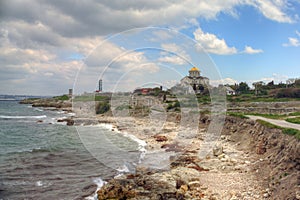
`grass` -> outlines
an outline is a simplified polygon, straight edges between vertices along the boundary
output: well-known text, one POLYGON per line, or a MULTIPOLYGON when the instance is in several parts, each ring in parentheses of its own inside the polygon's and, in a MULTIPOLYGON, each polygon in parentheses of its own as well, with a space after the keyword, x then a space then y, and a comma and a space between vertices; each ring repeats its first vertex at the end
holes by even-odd
POLYGON ((63 100, 61 101, 69 100, 69 96, 67 95, 63 95, 61 96, 60 96, 52 97, 57 100, 63 100))
POLYGON ((84 102, 89 101, 105 101, 109 100, 109 97, 108 96, 104 96, 86 95, 87 96, 81 95, 83 96, 76 96, 74 97, 74 101, 80 101, 84 102))
POLYGON ((268 122, 261 120, 257 120, 257 122, 258 122, 262 125, 272 129, 278 129, 282 130, 283 133, 289 135, 291 135, 295 137, 299 140, 300 140, 300 131, 296 129, 288 128, 286 128, 272 124, 268 122))
POLYGON ((300 124, 300 117, 297 117, 293 118, 287 118, 286 121, 291 123, 300 124))
POLYGON ((300 116, 300 112, 293 112, 295 113, 290 113, 289 116, 300 116))
POLYGON ((291 113, 286 115, 287 114, 282 115, 276 114, 268 114, 254 113, 250 113, 246 115, 249 115, 259 116, 271 119, 285 119, 290 116, 300 116, 300 112, 293 112, 295 113, 291 113))
POLYGON ((198 95, 197 98, 198 103, 201 103, 206 104, 211 103, 211 99, 209 95, 198 95))
POLYGON ((265 96, 256 96, 253 94, 240 94, 242 95, 232 96, 227 96, 227 100, 230 102, 280 102, 295 101, 299 101, 299 98, 280 98, 272 97, 264 95, 265 96))
POLYGON ((286 117, 287 117, 287 115, 283 115, 273 114, 268 114, 254 113, 249 113, 248 115, 260 116, 263 117, 271 119, 282 119, 286 117))

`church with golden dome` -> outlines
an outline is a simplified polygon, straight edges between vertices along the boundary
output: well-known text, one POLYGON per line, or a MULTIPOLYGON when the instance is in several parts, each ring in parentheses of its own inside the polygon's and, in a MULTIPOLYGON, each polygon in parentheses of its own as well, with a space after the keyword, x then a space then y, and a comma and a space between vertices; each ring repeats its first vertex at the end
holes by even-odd
MULTIPOLYGON (((190 90, 192 89, 196 94, 203 93, 208 90, 209 84, 209 80, 207 77, 201 76, 200 71, 197 67, 192 67, 189 71, 189 75, 181 79, 180 84, 181 86, 185 85, 189 85, 190 90)), ((191 92, 193 91, 188 91, 191 92)))

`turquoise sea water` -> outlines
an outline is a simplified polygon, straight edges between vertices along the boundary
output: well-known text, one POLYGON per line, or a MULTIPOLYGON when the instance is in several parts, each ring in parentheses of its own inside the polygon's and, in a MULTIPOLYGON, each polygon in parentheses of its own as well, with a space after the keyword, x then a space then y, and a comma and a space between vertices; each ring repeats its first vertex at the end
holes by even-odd
POLYGON ((126 161, 130 163, 135 163, 139 158, 138 144, 127 137, 102 127, 97 126, 97 133, 92 126, 86 128, 80 127, 80 135, 74 126, 67 126, 62 123, 57 123, 57 119, 69 116, 69 114, 54 110, 45 110, 41 108, 34 108, 29 105, 20 104, 16 101, 0 101, 0 199, 84 199, 87 193, 93 190, 95 183, 101 179, 105 180, 110 178, 118 173, 117 168, 121 169, 124 162, 124 155, 119 153, 120 148, 126 149, 126 161), (103 148, 97 149, 97 160, 88 150, 82 140, 96 135, 98 136, 93 148, 98 145, 103 148), (113 146, 123 146, 116 150, 112 147, 111 143, 119 143, 113 146), (107 163, 114 163, 112 166, 107 163))

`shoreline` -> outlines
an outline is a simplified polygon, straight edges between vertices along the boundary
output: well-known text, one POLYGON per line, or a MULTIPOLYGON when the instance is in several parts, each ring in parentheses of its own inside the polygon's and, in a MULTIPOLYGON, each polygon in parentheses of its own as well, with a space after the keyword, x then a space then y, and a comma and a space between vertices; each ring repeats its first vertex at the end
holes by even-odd
MULTIPOLYGON (((173 145, 169 152, 177 152, 174 154, 167 154, 169 162, 168 167, 164 167, 160 169, 147 166, 137 166, 135 173, 129 173, 114 177, 95 192, 98 194, 98 199, 104 199, 109 197, 102 195, 110 192, 112 196, 118 195, 117 198, 122 198, 122 195, 129 197, 133 195, 127 187, 134 188, 139 187, 133 183, 133 180, 138 181, 141 179, 150 178, 151 185, 155 185, 162 181, 167 185, 167 188, 154 188, 154 194, 150 194, 139 196, 138 198, 134 197, 133 199, 146 198, 150 197, 151 200, 155 194, 163 193, 169 193, 171 188, 173 189, 171 196, 166 196, 167 198, 178 197, 178 199, 185 199, 184 196, 188 195, 188 199, 202 196, 207 196, 210 198, 217 198, 214 191, 205 191, 205 195, 203 192, 199 192, 199 190, 203 184, 195 177, 201 177, 206 172, 211 170, 209 165, 205 167, 199 165, 206 163, 197 158, 197 150, 198 148, 197 143, 195 145, 187 147, 173 145), (122 191, 119 195, 118 191, 110 191, 111 184, 115 187, 122 191), (126 181, 125 185, 119 184, 126 181), (169 160, 173 156, 173 162, 169 160), (161 179, 156 180, 156 176, 161 179), (182 174, 186 174, 183 177, 182 174), (106 187, 109 187, 108 191, 106 187), (171 185, 168 183, 171 182, 171 185)), ((132 131, 130 134, 137 138, 142 139, 147 142, 147 153, 157 152, 161 153, 167 150, 162 146, 171 146, 174 138, 170 138, 166 132, 157 136, 147 137, 145 136, 141 137, 141 133, 132 131)), ((118 127, 114 121, 109 117, 104 117, 104 121, 111 121, 113 129, 117 130, 120 134, 124 135, 128 134, 128 131, 121 131, 117 129, 118 127)), ((222 156, 226 157, 222 152, 216 159, 219 160, 222 156)), ((146 119, 138 119, 136 123, 140 123, 145 120, 146 119)), ((145 189, 142 189, 142 191, 138 191, 138 195, 143 194, 145 189)), ((168 127, 170 132, 175 131, 168 127)), ((210 156, 215 156, 211 151, 210 156)), ((231 161, 227 156, 227 159, 231 161)), ((134 196, 137 195, 135 192, 134 196)), ((103 116, 101 118, 103 121, 103 116)))
POLYGON ((166 152, 168 168, 160 168, 152 169, 147 166, 138 166, 135 173, 127 173, 111 179, 97 191, 98 199, 114 198, 141 199, 166 199, 170 198, 177 199, 226 199, 230 200, 247 198, 254 199, 270 199, 274 197, 291 198, 300 198, 300 191, 297 187, 297 180, 300 176, 297 171, 298 161, 300 153, 299 142, 291 136, 285 135, 279 130, 268 128, 252 120, 242 119, 237 117, 227 116, 222 134, 219 139, 219 144, 211 149, 210 155, 200 161, 198 157, 199 145, 203 139, 203 135, 209 123, 209 116, 204 116, 199 122, 199 133, 189 146, 180 145, 174 140, 178 126, 176 114, 161 127, 150 127, 147 118, 138 116, 134 118, 135 127, 128 127, 128 118, 115 119, 112 115, 95 115, 92 119, 74 116, 74 124, 110 124, 112 131, 118 131, 121 135, 129 134, 147 143, 147 153, 157 151, 159 156, 161 152, 166 152), (160 134, 155 134, 158 128, 162 128, 160 134), (287 181, 291 181, 295 185, 290 185, 287 181), (285 141, 290 141, 286 145, 285 141), (283 152, 280 148, 284 148, 283 152))
MULTIPOLYGON (((177 126, 167 126, 163 133, 151 136, 143 134, 148 131, 130 132, 138 138, 147 141, 147 153, 158 151, 175 152, 175 155, 169 155, 169 168, 156 169, 152 169, 146 166, 138 166, 136 172, 132 174, 126 174, 108 181, 98 192, 98 199, 112 198, 147 199, 171 198, 178 199, 226 199, 230 200, 248 198, 260 200, 263 199, 270 199, 280 194, 281 197, 295 196, 298 190, 293 189, 296 185, 287 190, 282 189, 272 178, 273 174, 278 174, 278 178, 284 173, 289 174, 285 177, 296 181, 299 174, 296 169, 289 168, 289 172, 285 172, 276 164, 281 161, 281 166, 288 165, 290 159, 297 160, 298 155, 291 152, 299 143, 295 138, 281 133, 276 129, 269 129, 252 120, 229 117, 226 120, 225 129, 219 139, 218 145, 212 148, 210 153, 206 158, 201 160, 198 158, 199 144, 201 137, 194 138, 191 146, 186 147, 174 144, 172 132, 177 126), (273 143, 280 143, 288 139, 292 143, 285 147, 286 151, 282 159, 278 157, 278 146, 264 146, 259 142, 267 137, 273 143), (274 160, 269 159, 274 156, 274 160), (117 188, 117 190, 112 190, 112 188, 117 188), (277 135, 274 139, 274 134, 277 135)), ((136 124, 142 124, 145 119, 138 118, 136 124)), ((101 120, 107 121, 109 118, 101 116, 101 120)), ((203 135, 203 126, 199 133, 203 135)), ((124 129, 121 126, 121 134, 124 129)))

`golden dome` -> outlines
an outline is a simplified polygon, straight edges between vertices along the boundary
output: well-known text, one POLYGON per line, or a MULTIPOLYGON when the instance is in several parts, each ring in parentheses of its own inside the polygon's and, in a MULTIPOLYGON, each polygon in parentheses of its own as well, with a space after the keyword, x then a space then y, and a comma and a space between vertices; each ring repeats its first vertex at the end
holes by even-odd
POLYGON ((198 71, 200 70, 196 67, 194 67, 189 70, 191 71, 198 71))

